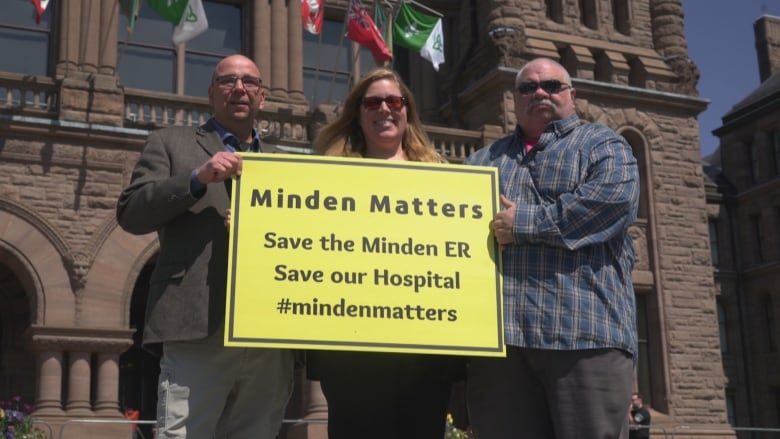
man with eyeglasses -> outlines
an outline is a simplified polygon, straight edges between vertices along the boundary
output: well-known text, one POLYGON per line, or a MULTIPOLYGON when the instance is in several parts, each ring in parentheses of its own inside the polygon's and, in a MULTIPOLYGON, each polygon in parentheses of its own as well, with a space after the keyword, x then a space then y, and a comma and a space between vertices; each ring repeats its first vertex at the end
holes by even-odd
POLYGON ((635 252, 627 230, 636 221, 639 196, 638 166, 626 139, 605 126, 581 121, 575 111, 575 91, 567 70, 552 59, 540 58, 528 62, 515 77, 514 99, 517 127, 512 134, 470 155, 467 164, 499 167, 502 209, 495 216, 491 226, 496 240, 502 247, 506 358, 472 358, 468 372, 468 400, 471 426, 479 439, 530 438, 624 438, 628 432, 626 409, 633 386, 633 361, 637 352, 634 292, 631 276, 635 252))
POLYGON ((292 390, 294 361, 290 350, 223 347, 227 272, 228 238, 225 217, 230 204, 229 179, 242 171, 242 159, 235 151, 262 151, 255 118, 264 106, 264 94, 259 69, 253 61, 241 54, 223 58, 216 66, 207 93, 213 117, 200 127, 170 127, 150 133, 128 185, 118 199, 117 220, 123 229, 134 234, 158 233, 159 249, 150 283, 143 338, 145 347, 161 350, 157 411, 157 438, 228 438, 247 439, 276 437, 292 390))

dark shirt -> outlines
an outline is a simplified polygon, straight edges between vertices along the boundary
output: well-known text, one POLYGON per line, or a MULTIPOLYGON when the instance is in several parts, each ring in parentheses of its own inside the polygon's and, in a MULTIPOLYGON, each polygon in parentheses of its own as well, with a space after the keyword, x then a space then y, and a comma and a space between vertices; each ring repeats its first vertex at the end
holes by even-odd
POLYGON ((636 409, 631 410, 632 423, 629 427, 629 439, 637 439, 648 438, 650 437, 649 428, 642 428, 650 425, 651 419, 650 413, 644 406, 636 409))

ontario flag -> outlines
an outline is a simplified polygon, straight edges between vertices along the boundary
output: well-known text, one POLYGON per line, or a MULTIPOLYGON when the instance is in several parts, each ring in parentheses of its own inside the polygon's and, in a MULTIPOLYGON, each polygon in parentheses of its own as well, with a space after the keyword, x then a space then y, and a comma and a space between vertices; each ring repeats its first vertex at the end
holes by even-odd
POLYGON ((50 0, 31 0, 31 2, 34 6, 36 11, 36 24, 40 24, 41 18, 47 7, 50 0))
POLYGON ((362 8, 359 0, 350 0, 348 27, 346 37, 351 40, 369 49, 377 62, 384 62, 392 60, 392 53, 388 48, 380 32, 371 18, 362 8))
POLYGON ((323 9, 323 0, 301 0, 301 13, 303 21, 303 25, 306 30, 311 33, 317 35, 321 32, 323 21, 324 12, 323 9))

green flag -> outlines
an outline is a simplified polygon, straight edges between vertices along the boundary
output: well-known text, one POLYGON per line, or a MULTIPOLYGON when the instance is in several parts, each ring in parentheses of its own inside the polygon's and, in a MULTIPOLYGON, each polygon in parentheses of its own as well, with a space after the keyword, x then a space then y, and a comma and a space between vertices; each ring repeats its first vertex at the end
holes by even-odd
POLYGON ((148 3, 156 13, 176 26, 173 37, 173 42, 176 44, 187 41, 201 34, 208 28, 208 24, 201 0, 147 0, 148 3))
POLYGON ((398 45, 419 51, 421 56, 433 64, 434 69, 438 71, 438 67, 444 60, 442 27, 440 18, 417 12, 404 2, 400 7, 393 26, 393 42, 398 45))

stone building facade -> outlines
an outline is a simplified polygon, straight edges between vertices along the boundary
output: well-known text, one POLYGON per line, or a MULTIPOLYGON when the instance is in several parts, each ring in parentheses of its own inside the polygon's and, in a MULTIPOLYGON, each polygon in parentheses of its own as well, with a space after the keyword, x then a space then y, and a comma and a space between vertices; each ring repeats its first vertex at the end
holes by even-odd
POLYGON ((722 126, 713 131, 720 139, 720 145, 705 167, 708 176, 707 197, 717 294, 717 302, 722 341, 721 348, 726 379, 726 397, 732 424, 780 430, 780 271, 780 133, 780 17, 762 16, 754 24, 755 42, 761 84, 722 117, 722 126))
MULTIPOLYGON (((17 62, 0 62, 0 124, 0 329, 0 397, 17 394, 36 403, 36 416, 65 437, 130 437, 127 425, 68 423, 72 419, 117 420, 125 407, 141 408, 142 419, 154 419, 157 361, 138 347, 146 289, 158 246, 155 235, 131 236, 117 226, 114 215, 117 195, 125 185, 149 130, 176 124, 193 125, 206 121, 209 109, 205 96, 188 93, 188 61, 209 51, 189 51, 185 46, 171 47, 172 85, 167 93, 144 88, 144 82, 120 73, 128 67, 128 57, 158 46, 140 44, 126 51, 127 34, 117 1, 65 0, 51 3, 44 17, 45 29, 0 18, 0 28, 40 39, 43 48, 27 55, 44 64, 36 74, 15 70, 17 62)), ((670 433, 675 425, 704 425, 728 436, 725 384, 708 228, 708 209, 696 118, 708 103, 696 91, 698 68, 688 57, 681 0, 429 0, 424 5, 443 14, 446 61, 437 72, 416 54, 398 48, 394 64, 411 86, 435 147, 456 164, 474 150, 512 131, 515 121, 511 91, 515 74, 527 60, 543 55, 559 60, 570 73, 577 92, 577 109, 582 118, 603 123, 627 137, 639 161, 643 188, 639 219, 632 229, 638 256, 635 272, 641 356, 637 364, 636 385, 670 433)), ((338 111, 337 99, 321 100, 310 90, 321 70, 313 68, 305 54, 320 49, 305 38, 300 21, 300 2, 284 0, 205 0, 206 9, 227 5, 235 17, 240 51, 258 60, 269 100, 257 123, 268 145, 282 152, 305 152, 317 127, 338 111)), ((301 371, 287 418, 325 419, 327 410, 316 382, 306 382, 301 371)), ((299 422, 285 425, 285 437, 324 437, 324 424, 299 422)), ((326 19, 337 28, 343 22, 348 1, 326 1, 326 19)), ((397 5, 398 1, 364 2, 367 7, 397 5)), ((357 61, 349 73, 358 76, 364 62, 357 61)), ((0 59, 16 56, 0 51, 0 59)), ((17 43, 0 40, 0 47, 17 43)))

